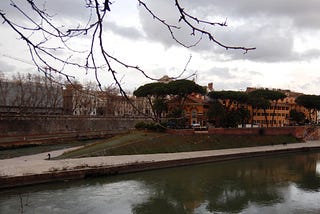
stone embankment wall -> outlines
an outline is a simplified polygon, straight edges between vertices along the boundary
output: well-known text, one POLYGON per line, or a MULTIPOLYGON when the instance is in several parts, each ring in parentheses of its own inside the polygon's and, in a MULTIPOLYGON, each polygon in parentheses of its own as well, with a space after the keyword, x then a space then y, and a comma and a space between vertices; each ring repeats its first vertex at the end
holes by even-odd
POLYGON ((103 131, 107 130, 112 131, 126 130, 133 129, 136 123, 140 121, 145 121, 145 118, 128 118, 110 117, 106 118, 98 117, 93 117, 55 116, 51 116, 47 117, 43 116, 34 116, 32 117, 0 117, 0 136, 32 135, 43 134, 66 133, 74 133, 103 131))
MULTIPOLYGON (((146 118, 132 118, 110 117, 89 117, 67 116, 46 116, 20 117, 0 116, 0 137, 15 136, 56 134, 60 133, 67 134, 73 134, 90 133, 108 131, 120 131, 133 129, 136 123, 142 121, 146 121, 146 118)), ((199 131, 202 133, 228 135, 291 135, 297 138, 308 140, 318 140, 320 137, 320 129, 316 126, 291 126, 293 127, 261 128, 210 128, 206 131, 199 131)), ((196 133, 193 129, 184 129, 182 130, 167 130, 168 133, 176 134, 189 135, 196 133)))
POLYGON ((197 133, 202 133, 222 135, 291 135, 297 138, 307 140, 319 140, 320 138, 320 128, 315 126, 292 126, 290 127, 284 127, 256 128, 210 128, 206 131, 202 131, 198 132, 193 130, 194 129, 182 130, 169 130, 167 131, 168 133, 184 135, 191 135, 197 133))

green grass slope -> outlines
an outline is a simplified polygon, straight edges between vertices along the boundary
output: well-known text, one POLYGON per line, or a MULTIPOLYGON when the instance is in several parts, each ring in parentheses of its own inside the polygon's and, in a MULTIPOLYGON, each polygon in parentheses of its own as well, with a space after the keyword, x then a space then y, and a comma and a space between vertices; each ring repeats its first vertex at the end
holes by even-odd
POLYGON ((192 151, 211 150, 231 148, 249 147, 256 146, 273 145, 287 143, 298 143, 297 139, 291 136, 282 135, 278 136, 269 136, 251 135, 245 136, 219 135, 199 134, 182 136, 164 133, 148 132, 139 132, 134 132, 127 134, 117 136, 109 139, 98 141, 98 142, 70 152, 68 152, 59 157, 57 159, 87 157, 121 155, 143 154, 166 153, 183 152, 192 151))

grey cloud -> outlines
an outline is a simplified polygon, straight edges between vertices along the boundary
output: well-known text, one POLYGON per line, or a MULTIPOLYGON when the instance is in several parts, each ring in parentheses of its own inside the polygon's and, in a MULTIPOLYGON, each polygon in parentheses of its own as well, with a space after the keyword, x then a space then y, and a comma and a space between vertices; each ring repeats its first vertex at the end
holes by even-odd
MULTIPOLYGON (((186 26, 179 22, 179 16, 175 7, 173 1, 163 0, 165 1, 151 1, 147 4, 156 16, 162 20, 164 20, 168 25, 175 26, 171 28, 176 38, 188 45, 191 45, 198 40, 189 35, 193 32, 191 30, 186 28, 186 26), (180 28, 178 29, 174 27, 180 28)), ((152 41, 156 41, 161 42, 164 46, 168 47, 173 46, 178 44, 174 41, 168 28, 156 19, 149 13, 140 6, 139 14, 142 26, 148 39, 152 41)))
POLYGON ((214 67, 206 71, 201 71, 199 74, 199 78, 202 83, 206 84, 209 82, 213 82, 215 90, 242 90, 249 86, 253 85, 255 84, 251 81, 253 80, 255 76, 261 76, 261 73, 260 73, 253 71, 248 71, 240 70, 236 68, 218 67, 214 67))
MULTIPOLYGON (((142 26, 145 33, 148 39, 154 41, 159 41, 165 45, 165 46, 169 46, 173 44, 173 42, 169 35, 169 33, 165 27, 160 24, 157 20, 152 18, 151 16, 146 10, 142 9, 140 11, 139 9, 139 14, 142 26)), ((166 10, 166 9, 167 8, 163 9, 166 10)))
POLYGON ((252 28, 245 26, 241 26, 223 31, 217 32, 216 36, 226 44, 229 45, 235 46, 256 47, 256 50, 250 51, 246 54, 242 51, 234 51, 230 50, 226 51, 223 49, 216 46, 212 46, 215 52, 226 55, 234 59, 248 59, 254 61, 264 61, 268 62, 283 61, 290 61, 295 58, 295 54, 293 53, 294 43, 293 32, 287 29, 282 26, 277 25, 273 26, 269 25, 265 25, 258 28, 252 28))
POLYGON ((252 28, 242 25, 238 27, 218 30, 214 32, 217 40, 228 46, 233 46, 254 47, 257 49, 244 54, 244 50, 227 50, 211 42, 205 38, 201 42, 201 44, 192 49, 203 54, 210 54, 221 61, 228 60, 235 60, 239 59, 263 62, 291 61, 297 58, 297 54, 293 52, 294 44, 294 36, 292 32, 280 26, 275 27, 270 25, 254 28, 252 28))
POLYGON ((109 22, 107 25, 107 29, 120 36, 135 40, 138 39, 142 39, 144 36, 140 31, 135 28, 131 27, 128 27, 120 26, 113 22, 109 22))
POLYGON ((297 31, 291 30, 280 24, 275 25, 268 25, 262 26, 258 28, 253 29, 248 28, 245 26, 241 26, 225 31, 218 32, 216 35, 219 39, 225 42, 228 46, 229 44, 234 45, 241 44, 241 46, 252 47, 256 47, 256 50, 243 54, 242 55, 243 51, 225 51, 225 49, 215 46, 211 46, 211 49, 205 48, 199 50, 202 51, 212 51, 216 53, 222 54, 230 59, 239 59, 255 61, 260 62, 272 62, 289 61, 304 60, 302 61, 313 59, 320 57, 320 49, 317 49, 317 47, 303 51, 298 51, 294 49, 294 38, 297 31), (238 35, 235 38, 234 35, 238 35))
MULTIPOLYGON (((204 0, 193 1, 192 0, 180 2, 186 10, 198 17, 205 19, 215 17, 221 20, 221 17, 227 17, 231 25, 227 27, 213 27, 212 32, 218 40, 227 45, 232 46, 256 47, 257 49, 245 55, 240 51, 231 50, 227 51, 216 44, 213 44, 204 37, 199 45, 191 50, 197 51, 210 52, 221 59, 247 59, 252 61, 265 62, 271 62, 301 60, 305 60, 309 57, 317 56, 316 50, 311 50, 303 54, 294 52, 294 37, 302 33, 306 30, 310 31, 310 29, 318 30, 320 26, 320 1, 312 0, 307 3, 299 0, 285 0, 279 1, 275 0, 267 1, 243 0, 234 1, 226 0, 227 1, 214 0, 210 1, 204 0)), ((158 16, 171 24, 177 24, 183 28, 175 33, 177 37, 188 44, 192 44, 193 39, 190 35, 190 30, 185 31, 185 26, 181 26, 177 21, 179 18, 172 1, 165 0, 161 1, 153 1, 149 2, 150 6, 158 16)), ((149 40, 157 41, 168 47, 178 45, 171 37, 167 29, 153 19, 144 11, 140 8, 140 16, 143 28, 149 40)))
POLYGON ((59 16, 63 16, 67 18, 79 19, 81 20, 89 18, 90 14, 89 11, 91 10, 87 8, 85 4, 85 1, 63 0, 55 0, 53 1, 45 1, 45 6, 50 9, 49 12, 52 11, 52 14, 56 14, 59 16))
POLYGON ((320 50, 318 49, 312 49, 308 50, 304 52, 301 53, 300 56, 301 59, 311 60, 312 59, 319 58, 320 56, 320 50))
MULTIPOLYGON (((71 22, 75 27, 82 24, 86 24, 86 22, 90 17, 90 9, 86 8, 85 1, 62 0, 58 0, 50 1, 41 0, 34 2, 37 7, 44 10, 48 14, 54 18, 54 21, 57 21, 57 26, 61 26, 61 23, 68 22, 68 26, 71 22)), ((1 11, 5 13, 7 17, 17 23, 23 23, 23 25, 32 24, 21 12, 11 5, 9 0, 3 0, 5 1, 0 1, 0 5, 1 11)), ((24 1, 13 0, 14 4, 15 4, 29 17, 37 21, 40 21, 38 16, 35 11, 32 10, 29 4, 24 1)))
POLYGON ((277 18, 279 20, 285 17, 290 19, 298 27, 304 28, 309 27, 319 27, 320 25, 319 18, 320 20, 320 2, 317 0, 310 0, 306 1, 296 0, 271 0, 267 1, 245 0, 239 0, 235 1, 227 0, 223 1, 217 0, 213 0, 209 1, 205 0, 191 1, 192 0, 182 2, 189 8, 195 8, 194 10, 196 13, 198 8, 203 11, 207 11, 205 15, 208 15, 212 13, 219 14, 225 17, 231 17, 243 19, 247 19, 250 17, 256 17, 260 16, 277 18), (205 10, 203 8, 208 8, 205 10))

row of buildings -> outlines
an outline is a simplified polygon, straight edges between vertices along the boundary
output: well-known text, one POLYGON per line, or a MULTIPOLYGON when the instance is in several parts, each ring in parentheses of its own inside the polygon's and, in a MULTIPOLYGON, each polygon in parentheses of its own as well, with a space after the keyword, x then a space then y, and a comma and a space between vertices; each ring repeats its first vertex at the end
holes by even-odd
MULTIPOLYGON (((121 96, 114 92, 95 90, 90 90, 79 84, 67 85, 63 87, 61 85, 46 81, 39 83, 28 83, 9 81, 0 81, 0 115, 30 115, 35 114, 58 115, 98 116, 103 117, 151 117, 153 113, 147 99, 132 96, 129 100, 121 96)), ((255 111, 249 105, 248 108, 252 115, 252 121, 249 123, 262 127, 268 124, 277 127, 287 126, 291 124, 289 113, 292 108, 309 116, 308 110, 296 104, 295 99, 302 94, 288 90, 280 90, 287 96, 284 99, 271 103, 271 107, 265 111, 255 111)), ((183 107, 183 111, 189 125, 198 124, 201 126, 207 126, 208 117, 207 117, 209 97, 203 95, 193 94, 188 97, 185 102, 183 107)), ((168 100, 168 110, 173 109, 175 104, 174 100, 168 100)), ((208 92, 213 90, 213 86, 211 82, 206 88, 208 92)), ((248 93, 256 88, 247 88, 248 93)), ((317 118, 317 115, 312 115, 313 119, 317 118)), ((225 104, 229 100, 222 100, 225 104)))
POLYGON ((151 112, 150 107, 146 99, 132 96, 128 99, 115 93, 111 93, 107 91, 100 91, 98 90, 94 91, 82 90, 82 87, 78 88, 73 85, 68 85, 63 91, 63 107, 65 114, 74 115, 100 116, 104 116, 106 117, 110 116, 123 117, 133 117, 150 116, 151 112))
POLYGON ((122 96, 117 95, 117 93, 107 91, 103 92, 99 90, 89 90, 81 85, 79 84, 69 84, 65 86, 48 81, 48 82, 35 83, 16 81, 0 81, 0 115, 67 115, 90 116, 117 116, 121 117, 148 116, 152 113, 145 99, 141 98, 131 97, 129 101, 122 96))
MULTIPOLYGON (((286 95, 285 99, 281 99, 276 101, 271 101, 271 105, 265 111, 262 109, 255 109, 249 105, 244 106, 250 111, 251 119, 246 126, 249 127, 282 127, 286 126, 297 125, 297 123, 290 118, 290 111, 295 110, 304 114, 309 121, 318 122, 319 112, 313 112, 310 114, 309 110, 302 106, 298 105, 295 101, 298 96, 303 95, 302 93, 294 92, 289 90, 273 89, 269 89, 279 91, 286 95)), ((207 126, 208 116, 207 117, 208 109, 208 104, 209 98, 205 96, 195 95, 190 95, 187 100, 184 107, 184 112, 186 117, 190 124, 198 124, 201 126, 207 126)), ((230 105, 231 100, 219 100, 225 106, 230 105)), ((252 91, 257 90, 257 88, 248 87, 245 92, 248 93, 252 91)), ((236 102, 231 104, 232 108, 236 109, 238 106, 236 102)), ((212 86, 208 85, 208 90, 213 90, 212 86)))

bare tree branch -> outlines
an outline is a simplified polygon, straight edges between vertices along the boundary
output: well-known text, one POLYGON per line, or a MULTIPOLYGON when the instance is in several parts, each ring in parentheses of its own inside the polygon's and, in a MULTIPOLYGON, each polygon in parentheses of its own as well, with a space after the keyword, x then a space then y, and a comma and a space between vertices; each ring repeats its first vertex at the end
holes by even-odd
MULTIPOLYGON (((171 78, 176 80, 181 78, 187 70, 188 66, 191 61, 192 57, 192 55, 190 55, 188 60, 186 64, 185 65, 184 69, 182 71, 178 76, 174 77, 171 78)), ((187 79, 189 78, 196 75, 196 72, 193 72, 193 73, 183 79, 187 79)))
MULTIPOLYGON (((89 14, 88 20, 82 25, 75 27, 61 26, 55 22, 56 17, 48 13, 44 4, 42 9, 38 2, 33 0, 26 0, 22 3, 14 0, 10 0, 10 5, 23 17, 24 22, 20 23, 10 18, 4 11, 0 10, 0 16, 10 29, 16 33, 27 45, 32 60, 39 71, 44 73, 53 82, 54 76, 50 73, 52 71, 66 78, 70 84, 76 76, 68 74, 65 68, 70 67, 74 70, 80 69, 94 73, 96 81, 100 89, 104 90, 99 76, 100 72, 108 72, 119 89, 121 94, 129 100, 129 99, 117 74, 118 67, 136 71, 143 75, 147 79, 155 81, 159 79, 149 75, 145 70, 136 65, 131 65, 109 52, 109 48, 106 44, 106 39, 104 35, 104 25, 106 24, 107 14, 112 11, 112 3, 108 0, 85 0, 85 6, 89 14), (70 44, 71 40, 82 37, 89 39, 86 50, 79 50, 70 44), (73 54, 78 54, 82 61, 74 59, 73 54), (25 10, 25 8, 20 6, 22 4, 29 6, 32 10, 25 10), (64 51, 64 56, 56 54, 57 51, 64 51)), ((151 15, 151 17, 167 29, 173 40, 180 45, 186 48, 190 48, 196 46, 205 36, 212 42, 225 49, 242 50, 246 53, 255 49, 254 47, 232 46, 227 45, 217 40, 213 34, 206 30, 206 26, 211 27, 217 26, 222 27, 227 27, 227 22, 213 22, 199 19, 186 11, 182 6, 178 0, 174 0, 176 10, 180 18, 176 21, 187 26, 195 40, 192 44, 187 44, 179 39, 175 33, 182 30, 180 26, 168 23, 166 20, 160 17, 142 0, 136 0, 142 9, 151 15)), ((174 78, 178 79, 183 77, 191 60, 191 54, 182 72, 174 78)), ((195 75, 193 72, 188 78, 195 75)), ((136 107, 135 110, 140 111, 136 107)))

